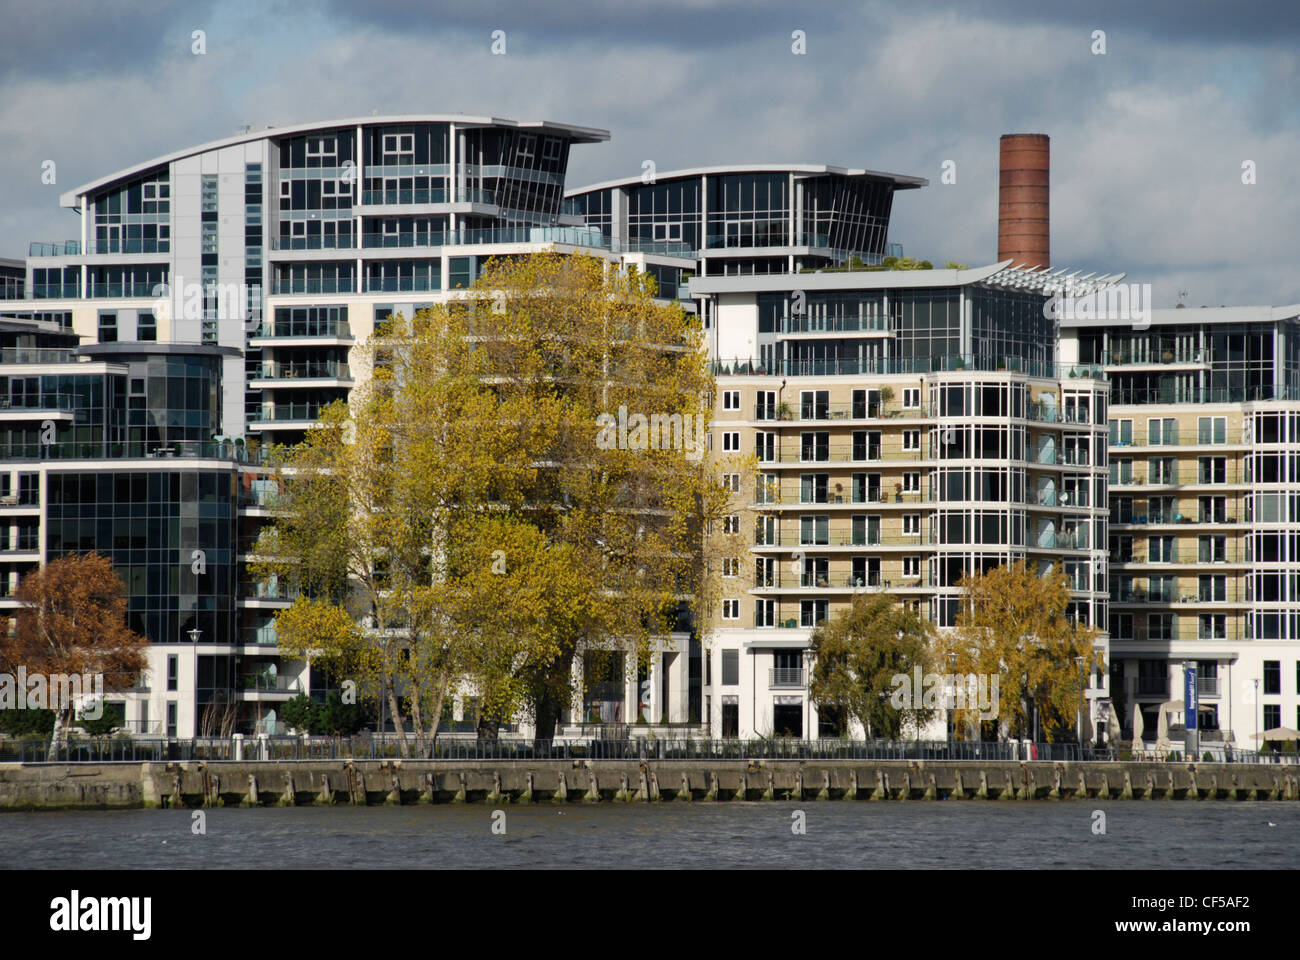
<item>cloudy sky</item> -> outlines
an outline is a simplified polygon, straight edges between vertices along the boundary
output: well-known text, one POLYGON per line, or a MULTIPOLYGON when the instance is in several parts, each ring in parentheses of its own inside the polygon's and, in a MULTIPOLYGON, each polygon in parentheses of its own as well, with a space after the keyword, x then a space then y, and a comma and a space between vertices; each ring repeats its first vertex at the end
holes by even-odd
POLYGON ((647 159, 661 172, 684 166, 763 161, 822 162, 912 174, 932 182, 897 199, 890 238, 918 257, 981 264, 995 260, 998 137, 1006 132, 1043 132, 1052 136, 1052 252, 1054 264, 1092 271, 1127 271, 1130 280, 1152 283, 1156 305, 1171 306, 1185 290, 1188 305, 1300 303, 1300 4, 1290 0, 1087 0, 961 0, 926 2, 691 0, 615 3, 608 0, 367 0, 282 0, 86 3, 82 0, 2 0, 0 47, 0 256, 24 256, 28 241, 78 237, 77 214, 58 208, 58 193, 138 161, 234 133, 242 124, 277 125, 383 112, 456 112, 572 122, 611 130, 610 143, 575 148, 569 186, 640 173, 647 159), (56 163, 57 184, 41 184, 42 163, 56 163), (206 54, 192 53, 192 31, 205 31, 206 54), (940 183, 945 160, 955 163, 956 184, 940 183), (496 30, 505 31, 505 55, 490 52, 496 30), (806 36, 806 54, 791 52, 796 29, 806 36), (1247 161, 1257 182, 1242 183, 1247 161))

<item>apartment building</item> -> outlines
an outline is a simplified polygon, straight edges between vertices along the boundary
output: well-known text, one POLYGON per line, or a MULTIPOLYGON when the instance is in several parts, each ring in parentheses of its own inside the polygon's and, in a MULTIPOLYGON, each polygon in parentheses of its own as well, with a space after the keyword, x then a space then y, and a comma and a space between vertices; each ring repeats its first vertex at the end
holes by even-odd
MULTIPOLYGON (((723 567, 733 587, 706 650, 702 717, 714 736, 832 735, 833 727, 810 700, 807 651, 814 626, 848 607, 856 593, 886 591, 915 606, 942 630, 955 624, 962 574, 1022 560, 1041 569, 1062 563, 1071 583, 1070 617, 1103 630, 1096 651, 1106 661, 1107 426, 1110 389, 1099 366, 1057 362, 1054 324, 1045 316, 1048 275, 1000 264, 969 270, 811 272, 792 275, 703 277, 692 281, 718 375, 713 450, 757 454, 758 477, 735 477, 735 512, 727 524, 750 538, 749 555, 723 567)), ((1088 714, 1105 723, 1108 680, 1103 669, 1087 681, 1088 714)), ((1074 294, 1101 289, 1117 278, 1065 282, 1074 294)), ((944 721, 924 734, 944 737, 944 721)))
POLYGON ((1060 353, 1071 361, 1102 366, 1110 383, 1110 664, 1112 694, 1126 728, 1132 730, 1135 711, 1148 741, 1160 735, 1162 705, 1168 721, 1184 722, 1185 669, 1196 669, 1201 743, 1256 747, 1255 732, 1300 723, 1300 534, 1296 489, 1300 455, 1300 306, 1152 310, 1149 325, 1062 325, 1060 353))
MULTIPOLYGON (((1300 721, 1295 483, 1297 308, 1157 311, 1150 330, 1057 324, 1043 308, 1052 293, 1095 294, 1119 279, 991 264, 970 270, 865 270, 902 251, 887 239, 894 194, 927 185, 920 177, 814 164, 752 164, 650 173, 564 191, 570 149, 608 140, 607 131, 553 122, 431 114, 368 117, 254 130, 145 161, 67 192, 60 202, 80 217, 75 239, 31 244, 28 260, 0 262, 0 609, 25 571, 62 553, 96 549, 111 555, 129 583, 131 624, 153 640, 147 686, 120 701, 128 727, 143 734, 193 736, 228 715, 241 732, 279 732, 278 707, 300 691, 321 695, 325 679, 278 655, 272 618, 288 601, 275 583, 251 583, 244 566, 274 486, 259 468, 267 445, 299 441, 328 401, 345 397, 367 375, 358 347, 384 318, 460 295, 488 257, 553 250, 594 255, 653 274, 662 295, 698 312, 718 378, 713 449, 757 455, 759 475, 734 477, 735 511, 727 524, 752 542, 723 572, 733 583, 710 638, 675 631, 649 668, 577 662, 574 676, 589 693, 564 719, 564 732, 647 717, 718 736, 817 735, 828 728, 808 698, 806 653, 810 631, 861 591, 890 591, 950 627, 961 573, 1015 560, 1063 564, 1072 581, 1071 615, 1100 629, 1109 666, 1088 682, 1091 727, 1131 727, 1135 708, 1151 740, 1163 714, 1176 723, 1182 662, 1198 664, 1204 720, 1245 746, 1255 728, 1300 721)), ((468 695, 453 710, 458 722, 474 713, 468 695)))
MULTIPOLYGON (((67 192, 60 203, 80 217, 76 239, 31 244, 28 260, 0 262, 0 332, 5 350, 0 362, 0 511, 10 519, 0 555, 0 609, 24 572, 63 553, 96 549, 111 556, 128 585, 130 625, 153 641, 147 685, 110 705, 136 733, 185 737, 216 730, 279 733, 278 708, 301 691, 323 696, 325 678, 279 656, 272 618, 289 600, 275 583, 251 583, 244 568, 274 486, 257 470, 269 445, 299 441, 328 402, 345 397, 366 374, 358 346, 385 317, 446 300, 473 283, 487 258, 551 250, 587 253, 654 272, 694 265, 679 251, 631 240, 612 242, 587 225, 562 195, 570 148, 609 139, 606 130, 456 114, 361 118, 257 130, 150 159, 67 192)), ((686 687, 686 657, 666 652, 677 673, 640 692, 633 677, 627 688, 659 717, 667 690, 686 687)), ((456 705, 456 721, 473 710, 467 697, 456 705)), ((664 296, 681 293, 675 277, 664 296)))

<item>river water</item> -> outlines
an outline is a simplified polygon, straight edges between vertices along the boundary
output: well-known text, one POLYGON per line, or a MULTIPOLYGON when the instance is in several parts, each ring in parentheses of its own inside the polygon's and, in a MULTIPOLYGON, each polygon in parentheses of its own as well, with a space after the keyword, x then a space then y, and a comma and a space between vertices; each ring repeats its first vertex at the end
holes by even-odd
POLYGON ((1294 868, 1300 865, 1300 802, 1155 801, 867 803, 834 802, 768 802, 499 806, 484 804, 361 808, 215 809, 204 811, 206 833, 195 834, 194 811, 105 811, 0 813, 0 842, 6 867, 79 869, 366 868, 822 868, 1294 868), (1103 811, 1105 833, 1094 832, 1101 823, 1093 811, 1103 811))

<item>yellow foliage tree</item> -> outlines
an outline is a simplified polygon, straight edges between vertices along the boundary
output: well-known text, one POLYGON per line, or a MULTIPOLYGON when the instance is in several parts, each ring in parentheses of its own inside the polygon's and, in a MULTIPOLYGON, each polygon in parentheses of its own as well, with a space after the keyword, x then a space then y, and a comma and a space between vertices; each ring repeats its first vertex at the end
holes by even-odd
MULTIPOLYGON (((998 732, 1019 738, 1032 736, 1035 711, 1040 729, 1051 741, 1072 730, 1083 695, 1083 680, 1097 661, 1095 629, 1072 622, 1068 616, 1069 582, 1062 568, 1056 565, 1041 573, 1021 562, 962 577, 958 584, 964 592, 954 631, 947 635, 948 666, 958 675, 975 674, 998 679, 998 732)), ((971 705, 959 707, 954 716, 959 734, 979 729, 980 713, 971 705)))

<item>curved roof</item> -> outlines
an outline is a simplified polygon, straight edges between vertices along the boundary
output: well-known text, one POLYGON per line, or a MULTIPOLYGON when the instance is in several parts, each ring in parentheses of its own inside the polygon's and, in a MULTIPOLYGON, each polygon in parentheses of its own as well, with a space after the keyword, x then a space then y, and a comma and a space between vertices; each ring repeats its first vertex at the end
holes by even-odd
MULTIPOLYGON (((860 168, 849 168, 831 165, 799 163, 752 163, 747 164, 704 166, 688 168, 655 174, 655 182, 705 175, 774 172, 790 172, 798 174, 819 175, 831 174, 852 177, 867 177, 892 181, 896 189, 913 189, 928 185, 928 179, 860 168)), ((602 182, 566 191, 565 196, 570 197, 594 191, 616 187, 643 185, 642 175, 638 175, 602 182)))
POLYGON ((343 127, 421 123, 452 123, 464 126, 483 127, 501 126, 549 132, 566 137, 575 143, 595 143, 610 140, 609 130, 549 121, 516 121, 498 117, 457 114, 409 114, 403 115, 365 116, 289 125, 281 127, 269 126, 187 148, 128 167, 75 188, 61 195, 61 206, 76 208, 79 197, 119 180, 126 179, 160 166, 201 153, 259 140, 343 127))
POLYGON ((862 289, 952 287, 976 284, 993 287, 1028 290, 1046 295, 1059 290, 1072 297, 1104 288, 1122 278, 1124 274, 1079 277, 1077 272, 1067 275, 1063 269, 1055 273, 1012 266, 1010 259, 975 268, 914 270, 834 270, 795 274, 738 275, 693 277, 689 282, 692 295, 743 292, 779 292, 799 288, 806 290, 855 290, 862 289))

